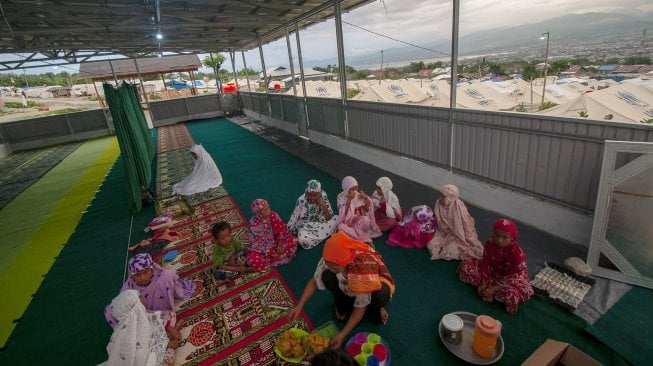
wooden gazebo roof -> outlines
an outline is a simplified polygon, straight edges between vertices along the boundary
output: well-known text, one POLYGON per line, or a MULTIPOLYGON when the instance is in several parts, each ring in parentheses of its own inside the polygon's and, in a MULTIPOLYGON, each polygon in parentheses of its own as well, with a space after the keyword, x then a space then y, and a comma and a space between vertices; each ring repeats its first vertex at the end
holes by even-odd
POLYGON ((202 65, 197 55, 192 54, 190 55, 180 55, 134 59, 123 59, 117 60, 82 63, 80 65, 78 78, 87 78, 95 80, 107 80, 114 79, 114 74, 119 79, 137 78, 140 71, 140 76, 178 72, 197 71, 202 65), (139 65, 137 70, 135 61, 139 65))

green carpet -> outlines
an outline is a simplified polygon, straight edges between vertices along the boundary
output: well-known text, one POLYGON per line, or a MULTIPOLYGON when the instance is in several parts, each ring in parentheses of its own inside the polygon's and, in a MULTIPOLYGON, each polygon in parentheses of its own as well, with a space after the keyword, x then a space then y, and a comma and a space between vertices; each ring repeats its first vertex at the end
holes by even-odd
POLYGON ((5 349, 0 355, 0 365, 46 364, 51 365, 95 365, 106 359, 106 347, 111 331, 103 316, 103 309, 116 294, 122 284, 126 259, 126 247, 131 233, 132 243, 148 237, 142 230, 153 216, 152 207, 147 207, 131 222, 123 162, 118 159, 102 184, 91 204, 84 213, 79 224, 58 257, 8 341, 5 349))
MULTIPOLYGON (((119 161, 113 168, 48 274, 8 341, 6 349, 0 355, 0 365, 46 364, 51 365, 95 365, 106 358, 105 348, 110 336, 110 328, 103 318, 103 308, 115 295, 122 281, 130 222, 122 165, 119 161)), ((461 310, 492 315, 504 322, 505 353, 499 365, 518 365, 548 337, 571 343, 606 365, 627 364, 623 358, 584 332, 585 322, 542 298, 537 297, 528 302, 515 317, 510 317, 499 304, 484 304, 476 295, 474 289, 459 282, 454 272, 457 262, 429 261, 427 252, 385 246, 384 238, 375 241, 397 282, 397 292, 389 309, 390 321, 387 326, 379 327, 366 321, 357 328, 379 332, 391 345, 393 365, 464 364, 444 348, 436 333, 437 322, 444 313, 461 310)), ((333 204, 341 186, 338 180, 232 123, 220 119, 194 122, 188 125, 194 138, 212 154, 225 179, 225 185, 248 218, 250 201, 259 197, 268 199, 273 209, 287 220, 307 180, 313 178, 321 180, 333 204)), ((312 250, 300 249, 292 263, 278 267, 293 293, 299 295, 314 269, 320 254, 320 247, 312 250)), ((332 301, 328 292, 318 292, 304 309, 316 326, 333 319, 332 301)), ((147 236, 141 230, 154 214, 149 208, 134 218, 132 243, 147 236)))
POLYGON ((103 178, 117 156, 117 144, 115 138, 105 138, 89 141, 84 144, 3 209, 0 214, 0 222, 4 228, 2 236, 2 265, 0 269, 0 291, 3 295, 2 308, 0 315, 0 346, 4 345, 14 326, 14 320, 20 318, 30 301, 30 296, 35 292, 57 256, 81 218, 81 213, 91 200, 103 178))
POLYGON ((41 149, 15 152, 8 156, 0 160, 0 209, 26 189, 80 146, 82 142, 75 142, 41 149))
POLYGON ((653 358, 653 348, 650 343, 653 338, 653 329, 647 326, 653 313, 653 290, 638 287, 634 287, 625 295, 604 315, 593 325, 588 326, 586 330, 597 338, 616 351, 634 365, 642 365, 649 364, 653 358))
MULTIPOLYGON (((459 262, 431 261, 427 251, 385 246, 385 236, 375 241, 397 283, 397 290, 389 308, 390 322, 383 328, 365 320, 355 329, 378 332, 391 345, 393 365, 465 364, 453 355, 442 345, 437 332, 437 325, 443 315, 452 311, 465 311, 493 316, 504 323, 502 335, 506 345, 503 358, 496 364, 503 365, 517 365, 524 360, 548 338, 569 342, 603 363, 613 365, 627 364, 623 358, 584 333, 586 322, 549 302, 546 298, 535 297, 522 307, 516 316, 509 316, 500 304, 486 304, 480 300, 471 286, 464 285, 458 280, 455 271, 459 262)), ((279 148, 233 123, 227 123, 222 120, 207 120, 188 123, 189 130, 197 143, 201 143, 214 158, 224 178, 224 185, 232 195, 247 217, 251 216, 249 206, 252 200, 259 197, 267 199, 274 210, 286 221, 293 210, 296 198, 302 193, 306 181, 312 178, 320 179, 333 205, 340 188, 340 181, 291 154, 279 148)), ((318 248, 310 250, 300 249, 296 257, 290 264, 278 268, 295 296, 300 296, 306 282, 312 274, 322 251, 318 248)), ((316 327, 331 319, 342 327, 333 316, 333 303, 329 293, 320 291, 311 299, 305 310, 316 327)), ((360 187, 370 192, 373 187, 360 187)))

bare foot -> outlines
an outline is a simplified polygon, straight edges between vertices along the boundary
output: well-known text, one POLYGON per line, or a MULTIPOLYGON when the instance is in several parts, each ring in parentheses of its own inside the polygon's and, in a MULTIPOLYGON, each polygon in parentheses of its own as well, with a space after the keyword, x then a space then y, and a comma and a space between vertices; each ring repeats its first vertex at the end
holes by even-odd
POLYGON ((380 314, 381 324, 383 325, 387 324, 387 323, 389 319, 389 314, 385 308, 381 308, 380 310, 380 314))

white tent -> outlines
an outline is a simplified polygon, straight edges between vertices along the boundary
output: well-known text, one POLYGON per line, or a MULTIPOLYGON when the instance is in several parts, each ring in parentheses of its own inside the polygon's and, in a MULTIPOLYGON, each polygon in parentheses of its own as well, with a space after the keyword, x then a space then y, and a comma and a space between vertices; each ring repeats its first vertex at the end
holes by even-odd
POLYGON ((504 110, 513 110, 520 104, 513 99, 499 92, 485 83, 475 83, 473 84, 458 86, 456 95, 457 107, 481 110, 497 111, 504 110))
POLYGON ((638 123, 643 120, 653 119, 653 89, 643 86, 632 84, 619 84, 614 86, 601 90, 583 94, 574 100, 559 106, 540 112, 541 114, 555 116, 581 117, 581 114, 587 115, 587 118, 595 120, 608 120, 625 122, 638 123))

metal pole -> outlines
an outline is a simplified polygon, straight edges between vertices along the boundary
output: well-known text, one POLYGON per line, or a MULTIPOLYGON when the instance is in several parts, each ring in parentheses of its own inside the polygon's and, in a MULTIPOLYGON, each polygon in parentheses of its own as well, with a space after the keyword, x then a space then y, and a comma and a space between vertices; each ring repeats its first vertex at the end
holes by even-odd
POLYGON ((294 66, 292 58, 292 53, 289 35, 287 27, 285 29, 285 34, 287 46, 291 75, 291 79, 294 97, 297 97, 297 92, 295 84, 295 77, 294 66))
MULTIPOLYGON (((217 97, 220 110, 222 110, 224 114, 225 113, 224 108, 222 101, 222 91, 221 80, 219 80, 219 65, 218 67, 214 67, 215 77, 216 79, 217 97)), ((215 65, 212 52, 209 53, 212 65, 215 65)))
POLYGON ((545 96, 545 92, 547 76, 548 66, 548 60, 549 42, 550 32, 548 31, 544 33, 541 34, 543 38, 546 33, 546 42, 547 40, 546 46, 545 57, 544 76, 543 89, 541 101, 540 110, 544 109, 543 108, 545 96))
POLYGON ((379 84, 380 84, 384 76, 383 67, 384 57, 384 50, 382 50, 380 51, 381 55, 381 62, 380 69, 379 80, 379 84))
MULTIPOLYGON (((297 47, 298 59, 300 69, 300 73, 302 86, 304 105, 304 116, 306 120, 306 134, 308 137, 308 129, 310 125, 310 121, 308 113, 307 100, 307 92, 306 88, 305 79, 301 49, 300 39, 299 32, 298 23, 295 23, 295 30, 297 47)), ((301 129, 300 134, 301 136, 301 129)))
POLYGON ((236 69, 235 64, 235 53, 233 49, 232 48, 229 52, 230 60, 232 65, 232 69, 234 77, 234 81, 236 86, 236 95, 238 103, 238 109, 242 110, 242 106, 240 102, 240 98, 238 95, 238 82, 236 69))
POLYGON ((117 88, 119 85, 119 84, 115 71, 111 62, 111 60, 109 60, 109 65, 112 71, 112 72, 116 86, 117 88))
POLYGON ((458 82, 457 73, 459 24, 460 8, 460 0, 453 0, 453 11, 452 36, 451 74, 450 97, 449 119, 450 131, 450 140, 449 142, 450 146, 449 169, 451 171, 453 170, 454 160, 454 145, 455 133, 454 122, 455 120, 454 111, 456 107, 457 80, 458 82))
POLYGON ((340 0, 333 0, 335 17, 336 33, 339 68, 340 81, 341 97, 343 109, 344 121, 345 137, 349 138, 349 132, 347 108, 347 91, 346 66, 344 52, 344 46, 341 15, 340 0))
POLYGON ((94 79, 92 79, 95 91, 96 91, 96 94, 100 103, 101 108, 105 108, 106 106, 102 98, 99 93, 94 79))
POLYGON ((154 122, 150 107, 149 102, 142 78, 141 76, 139 67, 136 59, 133 59, 141 87, 141 91, 142 91, 148 112, 150 114, 150 118, 153 124, 153 122, 154 122))
POLYGON ((265 88, 265 89, 267 100, 267 104, 268 116, 271 117, 271 108, 268 84, 267 75, 264 58, 262 47, 260 40, 259 38, 258 40, 258 45, 261 61, 261 65, 262 65, 265 88))
POLYGON ((247 67, 246 60, 244 53, 244 52, 241 48, 241 55, 242 57, 245 70, 245 73, 250 101, 252 109, 253 109, 253 98, 250 83, 249 77, 248 73, 249 71, 247 67))

